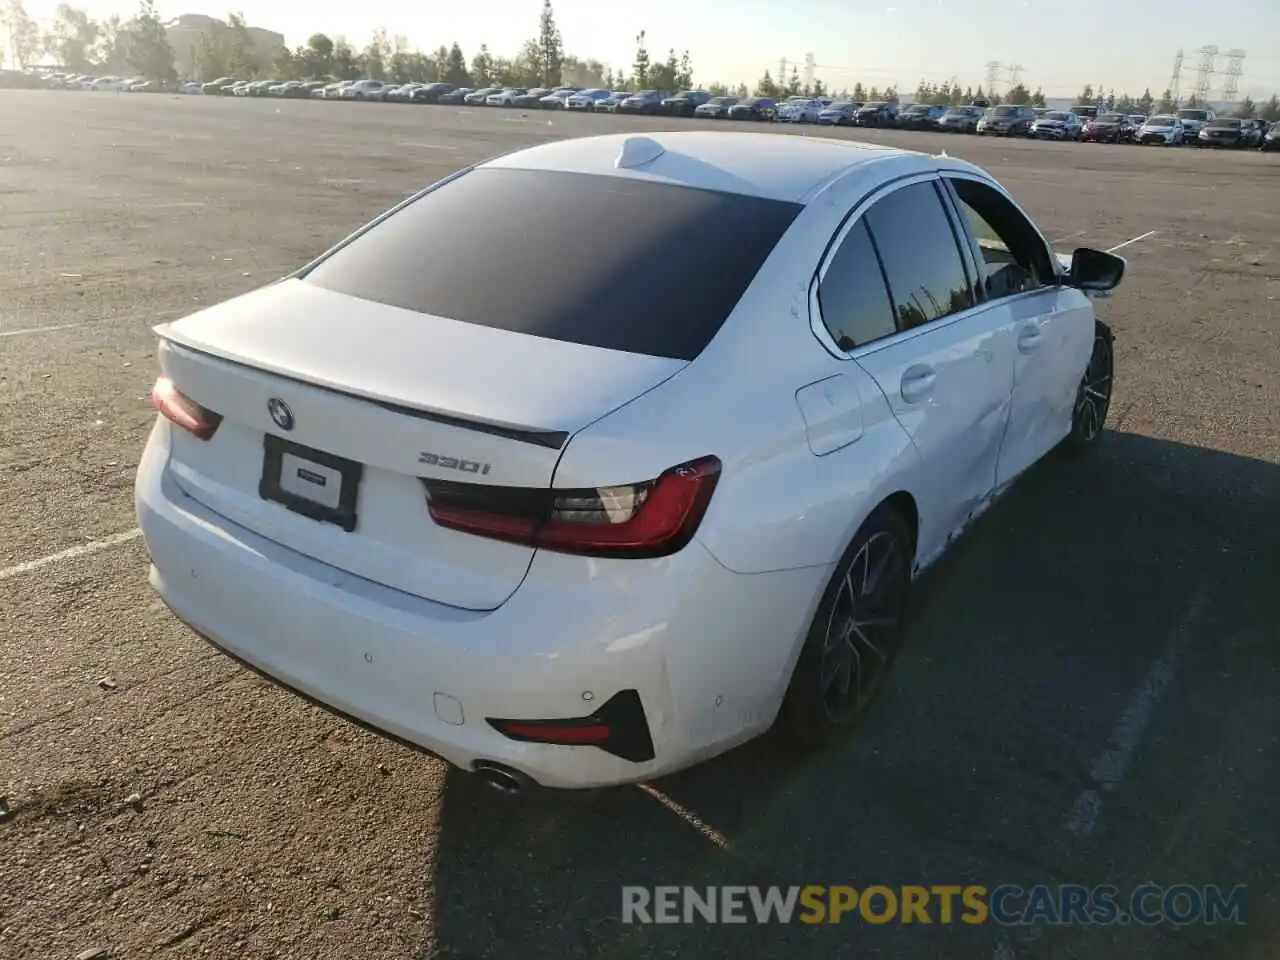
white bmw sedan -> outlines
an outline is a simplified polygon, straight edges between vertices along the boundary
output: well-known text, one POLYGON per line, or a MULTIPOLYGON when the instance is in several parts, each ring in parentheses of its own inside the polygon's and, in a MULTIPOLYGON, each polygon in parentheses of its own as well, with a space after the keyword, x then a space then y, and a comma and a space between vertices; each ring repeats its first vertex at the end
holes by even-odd
POLYGON ((1087 248, 1061 257, 995 179, 962 160, 812 137, 698 131, 553 141, 482 163, 427 187, 282 281, 159 327, 158 415, 137 474, 136 507, 151 559, 150 583, 177 616, 222 651, 310 700, 512 790, 529 784, 573 789, 640 781, 700 762, 783 722, 806 745, 838 733, 867 708, 898 648, 913 579, 1020 474, 1060 444, 1088 448, 1103 426, 1111 393, 1111 332, 1095 317, 1090 295, 1118 285, 1125 261, 1087 248), (592 250, 591 271, 562 270, 564 250, 592 250), (492 283, 492 261, 506 264, 503 283, 492 283))

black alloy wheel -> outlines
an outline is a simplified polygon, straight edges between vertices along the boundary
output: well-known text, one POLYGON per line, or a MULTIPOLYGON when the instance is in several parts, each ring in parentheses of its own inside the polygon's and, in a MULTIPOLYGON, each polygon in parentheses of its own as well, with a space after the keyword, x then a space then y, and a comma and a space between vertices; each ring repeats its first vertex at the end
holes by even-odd
POLYGON ((788 731, 803 746, 816 747, 862 719, 882 687, 903 641, 914 554, 911 531, 899 512, 886 503, 872 512, 843 556, 815 614, 794 671, 782 709, 788 731))
POLYGON ((1072 416, 1071 431, 1067 439, 1067 445, 1073 450, 1082 451, 1092 446, 1101 434, 1108 414, 1112 396, 1114 372, 1114 336, 1108 325, 1100 321, 1095 321, 1095 331, 1090 359, 1078 389, 1072 416))

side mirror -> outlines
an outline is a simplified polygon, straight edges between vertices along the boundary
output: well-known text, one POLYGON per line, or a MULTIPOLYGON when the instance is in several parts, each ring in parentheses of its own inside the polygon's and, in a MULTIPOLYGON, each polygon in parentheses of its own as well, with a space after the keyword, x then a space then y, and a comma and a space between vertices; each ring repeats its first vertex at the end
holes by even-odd
POLYGON ((1119 285, 1124 275, 1126 262, 1123 258, 1113 254, 1088 248, 1078 248, 1073 253, 1070 268, 1065 278, 1065 283, 1069 286, 1086 291, 1110 291, 1119 285))

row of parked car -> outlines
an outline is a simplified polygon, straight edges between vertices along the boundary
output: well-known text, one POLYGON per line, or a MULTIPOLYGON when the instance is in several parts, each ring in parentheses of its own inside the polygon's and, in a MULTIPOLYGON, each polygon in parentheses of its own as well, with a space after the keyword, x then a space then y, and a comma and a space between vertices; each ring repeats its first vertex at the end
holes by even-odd
POLYGON ((1263 120, 1217 116, 1212 109, 1187 108, 1171 113, 1130 115, 1090 105, 1081 105, 1065 111, 1021 106, 1007 105, 988 110, 975 126, 976 133, 1010 136, 1026 136, 1043 139, 1095 142, 1173 145, 1191 144, 1210 147, 1255 148, 1266 150, 1280 149, 1280 132, 1263 120))
POLYGON ((861 102, 825 97, 793 96, 788 98, 716 96, 702 90, 688 90, 669 95, 658 90, 620 91, 566 85, 542 88, 495 86, 474 88, 442 82, 401 84, 373 79, 322 81, 245 80, 232 77, 167 86, 133 78, 54 74, 47 78, 51 85, 77 89, 140 92, 167 90, 189 94, 246 97, 269 97, 564 110, 575 111, 892 128, 1071 141, 1223 147, 1280 150, 1280 126, 1262 120, 1218 117, 1212 109, 1188 108, 1152 116, 1126 114, 1086 103, 1064 110, 1007 104, 992 107, 985 101, 950 107, 918 103, 902 108, 888 101, 861 102))

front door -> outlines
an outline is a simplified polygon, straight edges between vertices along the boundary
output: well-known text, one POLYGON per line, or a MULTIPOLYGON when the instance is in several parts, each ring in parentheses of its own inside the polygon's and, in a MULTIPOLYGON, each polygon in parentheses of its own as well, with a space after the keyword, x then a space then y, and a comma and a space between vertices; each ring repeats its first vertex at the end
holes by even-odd
POLYGON ((928 502, 920 504, 922 556, 942 547, 949 536, 968 521, 994 490, 1000 443, 1004 435, 1012 387, 1014 347, 1012 333, 999 307, 978 303, 938 182, 921 180, 891 191, 868 208, 863 217, 882 267, 897 325, 896 334, 851 353, 879 385, 899 422, 917 447, 928 482, 928 502))
POLYGON ((996 485, 1004 486, 1044 456, 1068 434, 1079 381, 1088 360, 1093 340, 1093 310, 1087 297, 1079 291, 1059 284, 1049 250, 1033 226, 1011 201, 987 184, 961 177, 947 177, 970 233, 987 303, 1004 317, 1013 346, 1013 385, 1007 425, 998 458, 996 485))

